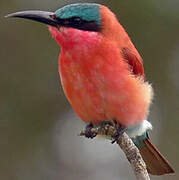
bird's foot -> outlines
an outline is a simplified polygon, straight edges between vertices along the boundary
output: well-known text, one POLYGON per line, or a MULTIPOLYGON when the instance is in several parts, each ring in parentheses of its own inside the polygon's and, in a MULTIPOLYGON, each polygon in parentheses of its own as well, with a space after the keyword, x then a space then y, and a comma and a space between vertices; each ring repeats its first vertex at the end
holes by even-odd
POLYGON ((85 136, 85 137, 93 139, 91 138, 93 138, 97 136, 97 133, 94 131, 93 130, 94 127, 92 123, 90 123, 86 126, 85 130, 85 134, 84 132, 85 136))
POLYGON ((126 128, 126 127, 122 125, 115 122, 114 124, 116 131, 115 135, 113 137, 113 141, 111 143, 113 144, 118 141, 119 137, 125 132, 126 128))

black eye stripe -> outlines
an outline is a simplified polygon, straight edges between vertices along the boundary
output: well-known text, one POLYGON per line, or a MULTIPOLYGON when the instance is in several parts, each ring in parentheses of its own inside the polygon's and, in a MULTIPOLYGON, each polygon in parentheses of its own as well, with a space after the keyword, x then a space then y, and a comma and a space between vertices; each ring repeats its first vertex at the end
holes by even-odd
POLYGON ((84 20, 79 17, 73 17, 71 18, 62 20, 65 24, 84 24, 89 22, 85 20, 84 20), (69 23, 67 23, 67 22, 68 22, 69 23))
POLYGON ((97 24, 96 21, 88 21, 81 19, 83 18, 77 17, 72 17, 67 19, 63 19, 55 17, 55 18, 59 23, 59 25, 67 27, 70 27, 82 30, 90 31, 94 31, 99 32, 101 29, 100 25, 97 24))
POLYGON ((73 18, 72 17, 72 21, 79 23, 83 22, 83 20, 81 18, 77 17, 73 18))
POLYGON ((101 28, 100 27, 95 21, 88 21, 81 19, 83 18, 78 17, 74 17, 66 19, 57 18, 56 16, 56 18, 59 23, 59 25, 65 26, 67 27, 71 27, 82 30, 93 31, 100 31, 101 28))

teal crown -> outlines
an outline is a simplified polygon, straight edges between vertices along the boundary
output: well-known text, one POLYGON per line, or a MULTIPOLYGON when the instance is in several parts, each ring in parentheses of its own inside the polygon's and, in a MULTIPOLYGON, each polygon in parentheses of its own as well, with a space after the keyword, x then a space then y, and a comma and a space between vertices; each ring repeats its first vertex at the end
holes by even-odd
POLYGON ((90 22, 91 21, 96 22, 96 24, 101 25, 100 5, 95 3, 80 3, 76 4, 73 4, 65 6, 62 8, 58 9, 55 13, 58 18, 63 19, 69 19, 75 17, 79 17, 83 20, 90 22))

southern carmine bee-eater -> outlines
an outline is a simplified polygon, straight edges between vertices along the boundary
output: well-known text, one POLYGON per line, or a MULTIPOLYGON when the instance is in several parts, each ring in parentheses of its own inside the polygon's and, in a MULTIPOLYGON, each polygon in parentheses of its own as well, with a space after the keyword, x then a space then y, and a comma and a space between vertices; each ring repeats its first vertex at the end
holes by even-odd
POLYGON ((63 88, 66 95, 75 112, 85 122, 97 125, 105 121, 115 121, 119 124, 126 127, 126 131, 139 149, 142 156, 146 164, 149 173, 155 175, 162 175, 174 172, 168 162, 151 142, 147 133, 148 130, 152 129, 152 125, 147 120, 150 105, 152 100, 153 92, 151 85, 146 81, 144 71, 142 59, 129 37, 115 16, 106 6, 93 3, 79 3, 65 6, 54 12, 34 11, 23 11, 7 15, 7 17, 14 17, 30 19, 49 25, 49 29, 52 36, 61 47, 61 53, 59 59, 59 71, 63 88))

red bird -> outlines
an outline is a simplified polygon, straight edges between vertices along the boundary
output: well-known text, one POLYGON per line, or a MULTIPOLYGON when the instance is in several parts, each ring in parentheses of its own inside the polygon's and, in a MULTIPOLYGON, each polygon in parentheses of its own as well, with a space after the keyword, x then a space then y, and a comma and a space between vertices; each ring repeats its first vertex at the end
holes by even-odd
POLYGON ((152 125, 147 120, 149 109, 153 95, 153 91, 151 86, 145 79, 143 64, 142 59, 138 52, 132 43, 128 35, 118 21, 115 15, 105 6, 93 3, 81 3, 77 4, 72 4, 59 9, 55 13, 38 11, 27 11, 19 12, 8 15, 8 17, 17 17, 31 19, 50 25, 49 29, 52 35, 61 47, 61 52, 59 60, 59 70, 62 83, 65 93, 74 110, 84 122, 97 125, 105 121, 116 121, 117 123, 126 127, 126 131, 138 147, 146 163, 149 173, 156 175, 160 175, 174 172, 173 170, 165 159, 151 142, 147 134, 148 130, 152 129, 152 125))

